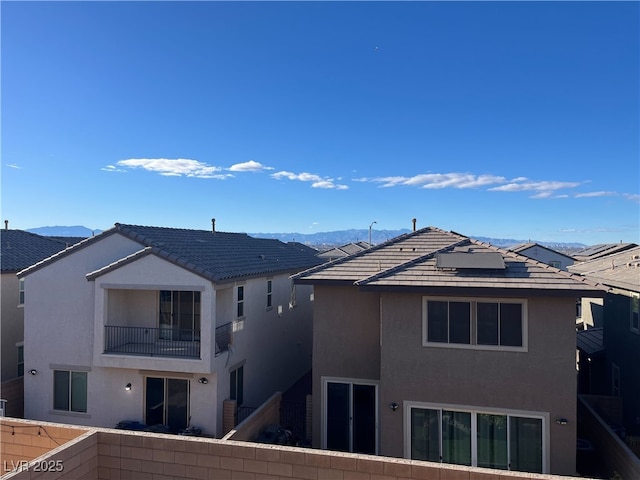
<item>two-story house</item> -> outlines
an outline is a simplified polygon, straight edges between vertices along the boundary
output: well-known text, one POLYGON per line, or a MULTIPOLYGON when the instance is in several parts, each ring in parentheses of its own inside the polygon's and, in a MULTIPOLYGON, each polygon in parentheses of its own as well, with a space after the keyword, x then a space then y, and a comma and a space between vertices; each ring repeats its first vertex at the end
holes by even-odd
POLYGON ((585 297, 583 301, 585 312, 593 309, 588 305, 595 305, 601 316, 601 326, 579 333, 579 337, 590 338, 599 335, 600 345, 596 345, 596 352, 589 350, 590 344, 584 341, 578 343, 581 355, 581 368, 583 392, 621 397, 623 426, 628 435, 640 436, 640 247, 636 246, 617 253, 576 264, 570 267, 570 271, 607 286, 609 290, 604 300, 585 297))
POLYGON ((16 276, 17 272, 66 248, 69 244, 63 240, 42 236, 22 230, 9 229, 7 220, 4 229, 0 230, 1 302, 1 307, 2 316, 0 337, 1 341, 0 378, 4 381, 23 375, 23 321, 24 283, 16 276))
POLYGON ((112 228, 18 273, 25 285, 25 418, 108 427, 124 422, 137 422, 151 427, 161 425, 176 433, 191 425, 210 435, 222 435, 222 401, 233 398, 240 405, 258 406, 276 390, 284 390, 310 369, 312 321, 311 287, 294 287, 290 275, 322 262, 312 252, 277 240, 261 239, 238 233, 117 224, 112 228))
POLYGON ((455 233, 428 227, 395 238, 387 242, 295 275, 295 284, 314 286, 313 391, 313 445, 321 448, 493 468, 572 475, 576 470, 576 426, 575 301, 580 295, 603 296, 604 292, 596 284, 532 259, 455 233))

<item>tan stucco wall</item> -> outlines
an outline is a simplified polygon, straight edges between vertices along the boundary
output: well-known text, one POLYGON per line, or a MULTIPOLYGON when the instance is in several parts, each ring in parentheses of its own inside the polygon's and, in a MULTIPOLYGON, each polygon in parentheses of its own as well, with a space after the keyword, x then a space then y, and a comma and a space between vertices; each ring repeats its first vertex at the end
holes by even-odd
POLYGON ((550 472, 561 474, 575 474, 576 434, 576 395, 575 344, 576 338, 574 322, 575 298, 528 298, 528 352, 508 352, 466 349, 422 347, 422 299, 421 295, 391 294, 383 296, 383 342, 381 358, 380 409, 381 455, 402 456, 404 443, 402 402, 409 401, 549 413, 550 453, 550 472), (396 401, 401 407, 393 413, 387 406, 396 401), (555 418, 566 418, 569 423, 561 426, 555 423, 555 418))
POLYGON ((1 298, 0 311, 0 349, 1 353, 0 364, 0 382, 13 378, 17 376, 17 350, 16 343, 22 341, 24 337, 23 333, 24 317, 22 306, 18 306, 19 302, 19 280, 15 273, 3 273, 1 276, 0 293, 1 298))
POLYGON ((575 474, 576 436, 575 298, 528 298, 528 352, 511 352, 422 346, 422 294, 384 294, 380 303, 377 294, 359 292, 353 287, 315 287, 313 392, 314 396, 314 446, 321 446, 322 376, 379 380, 379 439, 381 455, 403 457, 405 443, 403 402, 421 402, 535 412, 546 415, 550 452, 549 457, 550 473, 575 474), (568 425, 557 425, 555 419, 560 417, 568 419, 568 425), (401 406, 394 412, 387 406, 394 401, 401 406), (380 344, 379 315, 382 315, 382 348, 380 344))
POLYGON ((371 380, 378 380, 380 375, 380 306, 378 294, 358 293, 355 287, 337 287, 315 286, 314 295, 313 370, 313 446, 320 446, 321 436, 321 400, 322 377, 340 377, 371 380))

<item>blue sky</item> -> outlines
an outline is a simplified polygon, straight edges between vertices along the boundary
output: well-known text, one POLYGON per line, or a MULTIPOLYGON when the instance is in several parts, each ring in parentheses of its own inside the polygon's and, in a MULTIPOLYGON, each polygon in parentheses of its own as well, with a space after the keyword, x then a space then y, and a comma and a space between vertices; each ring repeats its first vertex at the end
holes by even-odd
POLYGON ((2 2, 1 7, 1 90, 2 218, 20 230, 49 225, 78 225, 105 230, 116 222, 207 229, 213 216, 223 231, 312 233, 355 228, 395 229, 429 225, 473 236, 592 244, 621 241, 640 243, 640 40, 639 2, 2 2))

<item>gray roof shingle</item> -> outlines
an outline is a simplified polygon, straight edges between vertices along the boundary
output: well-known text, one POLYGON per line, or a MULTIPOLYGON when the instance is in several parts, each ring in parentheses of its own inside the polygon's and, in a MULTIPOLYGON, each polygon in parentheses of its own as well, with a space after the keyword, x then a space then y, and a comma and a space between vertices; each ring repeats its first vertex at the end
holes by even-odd
MULTIPOLYGON (((234 279, 282 273, 293 273, 319 264, 323 261, 317 258, 314 251, 302 248, 295 244, 287 244, 278 240, 255 238, 243 233, 236 233, 149 226, 131 225, 116 223, 114 227, 71 248, 64 254, 71 254, 77 248, 82 248, 108 235, 118 233, 140 244, 143 248, 139 251, 93 272, 88 273, 87 278, 92 279, 148 254, 153 254, 214 282, 224 282, 234 279)), ((58 255, 40 264, 38 268, 62 256, 58 255)), ((31 270, 22 273, 30 273, 31 270)))
POLYGON ((368 290, 399 290, 408 291, 418 289, 442 294, 458 292, 463 288, 466 292, 507 294, 526 291, 531 294, 560 295, 581 295, 587 292, 595 296, 604 296, 605 289, 579 276, 571 274, 521 255, 464 236, 454 232, 448 232, 432 227, 423 229, 397 237, 370 249, 311 269, 293 276, 296 283, 319 284, 337 284, 356 285, 368 290), (446 252, 472 254, 500 253, 506 269, 437 268, 437 254, 446 252))
POLYGON ((9 229, 0 230, 0 241, 1 245, 0 256, 1 271, 4 273, 11 273, 20 271, 66 248, 68 243, 55 238, 47 237, 21 230, 9 229))

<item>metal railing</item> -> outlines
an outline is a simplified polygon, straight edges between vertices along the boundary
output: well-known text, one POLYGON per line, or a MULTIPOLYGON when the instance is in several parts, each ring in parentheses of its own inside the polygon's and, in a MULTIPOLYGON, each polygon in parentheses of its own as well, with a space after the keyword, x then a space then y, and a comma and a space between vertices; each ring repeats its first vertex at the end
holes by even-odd
POLYGON ((215 335, 215 355, 228 351, 229 347, 232 343, 233 333, 233 322, 229 322, 216 328, 215 335))
POLYGON ((106 325, 105 333, 104 353, 114 353, 128 355, 174 357, 191 358, 200 358, 200 331, 196 330, 167 327, 154 328, 146 327, 112 326, 106 325))

